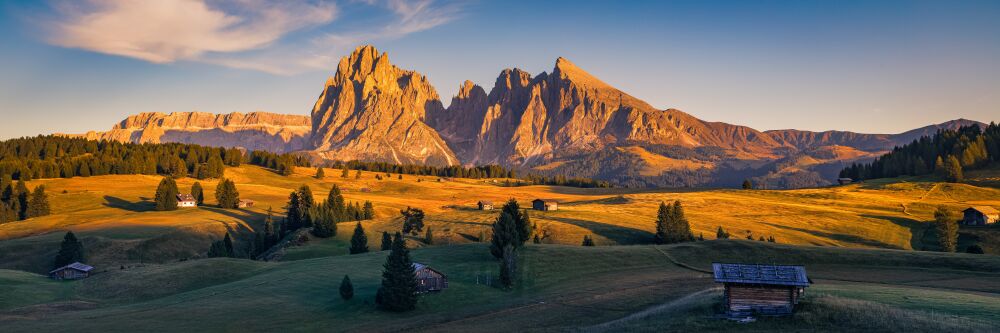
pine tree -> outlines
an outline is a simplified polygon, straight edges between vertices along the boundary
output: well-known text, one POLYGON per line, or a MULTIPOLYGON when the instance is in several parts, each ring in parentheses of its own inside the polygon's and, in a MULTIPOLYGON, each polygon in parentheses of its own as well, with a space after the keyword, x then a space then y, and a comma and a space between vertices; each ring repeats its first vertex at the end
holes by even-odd
POLYGON ((178 156, 173 159, 172 164, 171 175, 173 178, 180 179, 188 176, 188 172, 186 162, 178 156))
POLYGON ((729 239, 730 235, 727 231, 725 231, 720 225, 717 230, 716 240, 717 239, 729 239))
POLYGON ((349 176, 349 170, 347 167, 343 167, 342 169, 341 178, 348 178, 349 176))
POLYGON ((178 191, 176 183, 172 177, 164 177, 159 184, 154 197, 156 205, 155 209, 159 211, 168 211, 177 209, 177 199, 178 191))
POLYGON ((316 216, 313 221, 314 225, 312 231, 313 235, 322 238, 327 238, 336 236, 337 232, 337 225, 334 221, 333 211, 321 207, 313 208, 316 216))
POLYGON ((952 182, 954 183, 963 181, 964 177, 961 163, 958 160, 953 154, 945 160, 944 164, 945 174, 945 178, 948 182, 952 182))
POLYGON ((309 214, 310 210, 315 206, 315 201, 312 193, 310 188, 306 185, 301 185, 298 190, 299 202, 299 211, 301 212, 300 221, 303 227, 310 227, 313 225, 311 216, 309 214))
POLYGON ((72 231, 68 231, 65 235, 58 252, 54 260, 54 268, 57 268, 65 266, 74 262, 83 262, 85 257, 83 243, 78 240, 72 231))
POLYGON ((433 245, 434 243, 434 238, 432 230, 431 226, 430 228, 429 226, 426 230, 424 237, 424 243, 429 245, 433 245))
POLYGON ((504 205, 501 210, 501 213, 507 213, 513 218, 516 235, 514 238, 516 240, 515 247, 519 247, 529 240, 531 239, 531 233, 534 227, 531 222, 526 210, 521 210, 518 203, 515 199, 511 198, 504 205))
POLYGON ((27 218, 31 218, 45 216, 50 214, 50 207, 47 196, 44 191, 44 185, 38 185, 35 189, 30 198, 27 206, 26 215, 27 218))
POLYGON ((11 202, 13 203, 12 207, 14 208, 17 213, 19 220, 23 220, 27 218, 27 211, 30 192, 27 188, 24 180, 19 179, 13 192, 11 202))
POLYGON ((363 228, 360 222, 358 222, 354 230, 351 240, 351 246, 349 250, 350 254, 356 254, 365 253, 369 251, 367 237, 363 228))
POLYGON ((406 209, 399 212, 403 215, 403 220, 402 232, 405 234, 411 233, 414 235, 423 230, 424 224, 423 220, 425 215, 423 210, 415 208, 407 207, 406 209))
POLYGON ((386 251, 391 249, 392 238, 391 237, 388 232, 383 231, 382 235, 382 239, 380 249, 382 251, 386 251))
POLYGON ((689 223, 686 218, 680 201, 676 200, 670 210, 670 217, 665 240, 665 243, 671 243, 684 242, 693 240, 693 235, 691 231, 689 223))
POLYGON ((204 191, 200 182, 195 182, 192 186, 191 190, 191 194, 195 199, 195 200, 198 206, 203 205, 204 201, 204 191))
POLYGON ((265 219, 263 228, 265 245, 266 248, 270 248, 278 242, 278 234, 273 221, 273 215, 271 207, 268 207, 265 219))
POLYGON ((582 246, 587 246, 591 247, 596 245, 595 244, 592 238, 588 235, 584 235, 583 241, 582 242, 582 246))
POLYGON ((934 214, 935 220, 935 225, 937 233, 939 245, 943 252, 955 252, 957 247, 958 233, 958 226, 945 206, 939 206, 934 214))
POLYGON ((742 189, 747 190, 749 190, 753 188, 753 186, 750 180, 748 179, 747 179, 743 181, 742 185, 742 189))
POLYGON ((215 195, 220 208, 233 209, 238 208, 239 200, 239 193, 233 181, 222 177, 217 186, 215 195))
POLYGON ((517 233, 515 217, 511 216, 508 212, 501 212, 493 224, 492 229, 492 235, 490 249, 492 255, 498 259, 502 259, 505 246, 509 245, 517 247, 518 242, 518 233, 517 233))
POLYGON ((417 302, 417 284, 414 267, 404 240, 402 234, 396 233, 393 240, 392 247, 384 265, 383 277, 376 301, 380 309, 397 312, 413 310, 417 302))
POLYGON ((666 205, 662 200, 658 209, 657 217, 654 236, 654 242, 657 244, 663 244, 667 242, 668 235, 666 234, 669 233, 672 216, 671 206, 666 205))
POLYGON ((289 200, 287 205, 285 225, 286 227, 286 232, 290 232, 298 229, 302 227, 301 219, 304 214, 301 210, 301 205, 299 195, 297 191, 294 191, 289 194, 289 200))
POLYGON ((314 177, 317 179, 322 179, 326 176, 325 175, 323 168, 320 166, 321 167, 317 167, 316 173, 314 177))
POLYGON ((340 295, 343 300, 349 300, 353 298, 354 292, 353 286, 351 281, 347 275, 345 275, 340 285, 339 290, 340 295))
POLYGON ((365 201, 363 209, 362 218, 366 220, 368 220, 373 219, 375 214, 374 211, 373 204, 369 201, 365 201))

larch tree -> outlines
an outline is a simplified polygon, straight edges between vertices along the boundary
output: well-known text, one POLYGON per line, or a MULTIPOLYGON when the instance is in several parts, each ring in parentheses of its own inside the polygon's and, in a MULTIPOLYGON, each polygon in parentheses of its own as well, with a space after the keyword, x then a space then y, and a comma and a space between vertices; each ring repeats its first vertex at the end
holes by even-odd
POLYGON ((964 180, 962 165, 954 155, 951 155, 945 160, 944 165, 944 176, 947 181, 955 183, 960 182, 964 180))

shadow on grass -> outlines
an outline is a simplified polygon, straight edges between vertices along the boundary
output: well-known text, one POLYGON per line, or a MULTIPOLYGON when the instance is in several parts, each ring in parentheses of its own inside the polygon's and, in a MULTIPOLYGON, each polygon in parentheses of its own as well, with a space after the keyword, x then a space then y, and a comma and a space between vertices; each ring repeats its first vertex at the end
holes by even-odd
POLYGON ((116 208, 136 212, 142 212, 154 210, 156 206, 154 202, 145 200, 134 202, 113 196, 106 195, 102 198, 106 201, 103 205, 107 207, 116 208))
POLYGON ((643 230, 583 220, 562 217, 546 216, 545 219, 573 225, 587 229, 596 234, 611 240, 620 245, 647 244, 653 239, 653 233, 643 230))
POLYGON ((782 229, 796 231, 813 235, 818 237, 831 239, 833 240, 867 246, 892 249, 903 249, 896 245, 886 243, 853 235, 834 233, 816 230, 812 230, 778 224, 765 222, 760 222, 763 224, 782 229))
POLYGON ((928 245, 934 241, 925 242, 926 237, 926 233, 931 226, 931 224, 923 223, 913 219, 893 216, 874 215, 862 214, 861 217, 887 220, 899 226, 909 229, 911 233, 910 247, 915 250, 927 250, 928 245))

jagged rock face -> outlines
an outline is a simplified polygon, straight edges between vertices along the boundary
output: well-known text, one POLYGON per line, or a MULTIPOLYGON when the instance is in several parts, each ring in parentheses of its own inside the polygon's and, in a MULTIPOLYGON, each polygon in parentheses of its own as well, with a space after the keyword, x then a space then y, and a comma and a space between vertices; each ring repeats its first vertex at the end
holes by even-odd
POLYGON ((430 114, 430 123, 446 134, 445 138, 459 153, 465 164, 536 165, 555 159, 598 151, 609 147, 635 143, 658 145, 676 145, 688 147, 716 146, 753 153, 769 153, 769 148, 780 146, 771 137, 747 127, 705 122, 677 110, 658 110, 646 103, 608 85, 563 58, 558 58, 552 74, 542 73, 534 77, 520 69, 503 70, 483 105, 481 94, 474 93, 476 87, 468 88, 472 93, 460 93, 445 112, 430 114), (461 123, 452 120, 483 115, 481 119, 461 123))
POLYGON ((328 80, 312 111, 312 143, 319 157, 330 160, 354 160, 381 161, 401 164, 458 165, 458 160, 436 131, 424 122, 426 115, 443 112, 443 107, 435 90, 423 75, 413 71, 403 70, 391 64, 386 53, 381 54, 372 46, 358 47, 350 56, 341 59, 335 76, 328 80))
POLYGON ((148 112, 129 116, 114 126, 109 132, 90 132, 80 135, 69 135, 95 140, 103 140, 138 143, 164 143, 168 142, 187 143, 209 146, 244 148, 250 150, 264 150, 276 152, 287 152, 307 149, 309 145, 310 129, 308 116, 286 115, 262 112, 218 114, 200 112, 176 112, 168 114, 153 112, 148 112))

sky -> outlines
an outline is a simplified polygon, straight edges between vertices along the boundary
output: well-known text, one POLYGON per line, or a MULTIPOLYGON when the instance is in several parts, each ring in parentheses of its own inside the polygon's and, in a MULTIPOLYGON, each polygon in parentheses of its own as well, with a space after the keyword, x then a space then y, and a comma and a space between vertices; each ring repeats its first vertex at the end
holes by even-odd
POLYGON ((425 74, 447 105, 463 81, 471 80, 489 90, 502 69, 518 67, 532 73, 551 71, 557 57, 563 56, 602 80, 658 108, 676 108, 708 121, 719 121, 761 129, 844 130, 869 133, 894 133, 958 118, 1000 122, 1000 1, 849 1, 534 1, 354 0, 332 1, 199 0, 56 0, 34 1, 6 0, 0 4, 0 138, 106 130, 131 113, 198 111, 218 113, 262 111, 308 115, 326 80, 335 73, 337 61, 359 45, 370 44, 387 53, 395 65, 425 74))

